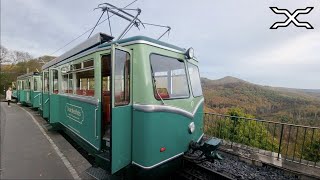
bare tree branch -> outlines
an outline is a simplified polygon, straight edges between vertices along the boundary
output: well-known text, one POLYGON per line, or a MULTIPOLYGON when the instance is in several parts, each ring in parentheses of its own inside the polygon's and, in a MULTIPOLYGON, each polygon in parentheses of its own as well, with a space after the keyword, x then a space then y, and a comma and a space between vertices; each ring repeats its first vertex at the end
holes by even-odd
POLYGON ((17 50, 11 52, 11 57, 10 59, 12 64, 15 64, 21 62, 26 62, 32 59, 33 58, 32 55, 31 56, 28 52, 16 51, 17 50))
POLYGON ((3 46, 1 44, 0 46, 0 62, 1 64, 6 62, 8 59, 7 59, 9 54, 9 50, 3 46))

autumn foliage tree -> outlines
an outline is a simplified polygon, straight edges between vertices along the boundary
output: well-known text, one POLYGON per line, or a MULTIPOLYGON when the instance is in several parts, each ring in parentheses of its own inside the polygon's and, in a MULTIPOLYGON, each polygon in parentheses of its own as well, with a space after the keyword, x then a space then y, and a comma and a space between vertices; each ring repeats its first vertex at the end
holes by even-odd
POLYGON ((0 94, 4 94, 4 91, 10 86, 12 82, 16 81, 17 76, 19 76, 27 73, 28 72, 40 72, 43 64, 50 61, 56 57, 50 56, 44 56, 37 58, 33 58, 33 57, 30 53, 21 51, 11 50, 10 50, 5 47, 1 45, 1 49, 0 68, 0 94))
POLYGON ((246 145, 263 149, 267 150, 271 150, 277 146, 277 142, 273 140, 272 136, 265 125, 254 120, 249 120, 254 118, 254 116, 250 114, 245 113, 243 109, 239 108, 232 108, 227 111, 227 116, 212 116, 206 117, 205 122, 206 126, 205 127, 205 133, 209 135, 218 137, 219 138, 246 145))

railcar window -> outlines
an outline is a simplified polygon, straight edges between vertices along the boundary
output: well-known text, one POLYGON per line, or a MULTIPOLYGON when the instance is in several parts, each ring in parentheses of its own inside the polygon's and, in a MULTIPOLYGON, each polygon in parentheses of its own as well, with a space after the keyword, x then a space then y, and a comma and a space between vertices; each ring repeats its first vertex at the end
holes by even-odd
POLYGON ((12 89, 15 90, 16 88, 16 82, 12 82, 12 89))
POLYGON ((103 94, 104 96, 109 95, 110 95, 110 85, 111 77, 110 79, 111 73, 111 56, 109 55, 103 55, 101 59, 102 69, 102 88, 103 94))
POLYGON ((197 66, 193 64, 189 63, 188 62, 188 67, 190 79, 192 88, 193 96, 195 97, 200 96, 202 95, 202 91, 200 77, 199 70, 197 66))
POLYGON ((185 66, 184 62, 177 59, 159 55, 153 53, 150 57, 151 66, 154 79, 154 87, 155 85, 154 94, 156 99, 160 99, 159 95, 163 99, 167 99, 180 98, 189 97, 189 90, 188 86, 186 73, 185 66))
POLYGON ((43 90, 45 93, 49 91, 49 77, 48 72, 44 72, 44 79, 43 90))
POLYGON ((75 73, 76 77, 76 93, 77 95, 90 96, 94 96, 95 92, 94 85, 95 87, 94 73, 94 69, 91 69, 89 70, 77 72, 75 73))
POLYGON ((71 66, 69 66, 61 68, 62 76, 62 92, 65 93, 71 93, 72 95, 73 91, 73 80, 72 76, 73 76, 71 72, 69 71, 70 67, 71 66))
POLYGON ((81 69, 82 68, 82 64, 81 66, 82 63, 78 63, 78 64, 73 65, 73 69, 81 69))
POLYGON ((41 89, 40 82, 41 82, 39 78, 40 77, 34 77, 33 80, 33 90, 36 91, 41 91, 41 89))
POLYGON ((115 68, 114 81, 115 79, 114 85, 115 105, 116 106, 126 105, 130 103, 130 54, 124 51, 118 50, 116 50, 115 55, 115 68))
POLYGON ((58 71, 57 70, 53 70, 53 92, 51 93, 58 94, 58 90, 59 92, 58 87, 58 71))
POLYGON ((32 78, 28 79, 27 83, 28 81, 28 88, 30 91, 31 87, 31 79, 32 78))
POLYGON ((84 62, 83 63, 83 68, 93 67, 94 63, 93 65, 93 60, 89 60, 84 62))
POLYGON ((63 74, 62 77, 62 90, 64 93, 68 93, 68 74, 63 74))
POLYGON ((103 77, 103 85, 102 89, 104 94, 108 94, 109 91, 110 93, 110 83, 111 79, 110 81, 110 76, 106 76, 108 77, 103 77))
POLYGON ((25 90, 29 90, 30 88, 30 81, 31 80, 27 79, 24 81, 26 82, 25 85, 25 90))
POLYGON ((38 91, 38 85, 37 78, 34 78, 34 83, 33 81, 34 86, 33 84, 33 89, 34 91, 38 91))
POLYGON ((73 74, 71 73, 72 74, 68 74, 68 93, 71 93, 72 95, 73 91, 73 74))

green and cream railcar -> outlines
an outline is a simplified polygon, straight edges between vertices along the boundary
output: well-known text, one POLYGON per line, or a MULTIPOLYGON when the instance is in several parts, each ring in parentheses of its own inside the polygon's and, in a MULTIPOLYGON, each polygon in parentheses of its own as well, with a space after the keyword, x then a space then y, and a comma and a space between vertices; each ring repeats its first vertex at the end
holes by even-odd
POLYGON ((12 82, 11 89, 12 87, 12 97, 14 100, 15 98, 17 102, 18 97, 17 84, 16 83, 18 82, 12 82))
POLYGON ((39 108, 39 107, 41 103, 41 91, 42 83, 40 73, 36 72, 31 72, 33 73, 30 73, 23 75, 17 77, 18 90, 17 95, 18 93, 18 99, 22 104, 30 106, 34 108, 39 108))
POLYGON ((113 174, 127 167, 135 166, 145 169, 151 169, 165 163, 182 155, 186 152, 191 141, 198 142, 203 135, 203 103, 204 99, 202 93, 197 60, 186 55, 186 50, 148 37, 138 36, 111 42, 112 37, 99 33, 70 51, 48 63, 43 66, 43 90, 42 101, 43 113, 49 118, 49 122, 55 127, 64 129, 70 135, 88 151, 96 155, 96 160, 100 165, 113 174))

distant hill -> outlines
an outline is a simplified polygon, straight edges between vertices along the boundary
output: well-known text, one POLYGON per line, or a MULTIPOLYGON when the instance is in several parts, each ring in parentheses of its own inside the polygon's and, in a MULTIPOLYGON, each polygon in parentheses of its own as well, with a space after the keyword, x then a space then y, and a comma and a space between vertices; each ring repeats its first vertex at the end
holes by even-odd
POLYGON ((265 86, 268 87, 271 89, 278 91, 288 92, 295 93, 302 95, 314 97, 319 99, 320 101, 320 89, 297 89, 291 88, 277 87, 273 87, 265 86))
POLYGON ((215 80, 211 80, 206 78, 202 78, 201 80, 208 85, 221 85, 225 84, 238 83, 249 83, 245 81, 231 76, 226 76, 226 77, 219 79, 215 80))
POLYGON ((201 78, 201 80, 205 98, 206 111, 221 113, 226 113, 228 109, 235 107, 243 108, 247 112, 259 118, 284 122, 288 122, 309 125, 320 125, 320 90, 297 89, 274 87, 258 85, 233 77, 228 76, 217 80, 212 80, 205 78, 201 78))

